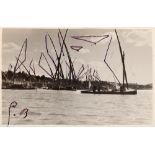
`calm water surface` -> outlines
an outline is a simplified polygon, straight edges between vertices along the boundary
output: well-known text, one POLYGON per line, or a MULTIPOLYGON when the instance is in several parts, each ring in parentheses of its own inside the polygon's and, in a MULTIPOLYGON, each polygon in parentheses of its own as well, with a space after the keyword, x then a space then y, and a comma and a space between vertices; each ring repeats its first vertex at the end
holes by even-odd
POLYGON ((145 90, 138 91, 138 95, 114 95, 82 94, 78 91, 65 91, 45 90, 39 89, 37 90, 2 90, 3 118, 3 124, 7 124, 8 118, 8 108, 11 102, 14 101, 18 102, 17 108, 11 108, 11 116, 10 125, 59 125, 57 124, 64 125, 147 125, 151 124, 152 120, 152 90, 145 90), (28 115, 25 119, 19 114, 24 107, 29 109, 28 115))

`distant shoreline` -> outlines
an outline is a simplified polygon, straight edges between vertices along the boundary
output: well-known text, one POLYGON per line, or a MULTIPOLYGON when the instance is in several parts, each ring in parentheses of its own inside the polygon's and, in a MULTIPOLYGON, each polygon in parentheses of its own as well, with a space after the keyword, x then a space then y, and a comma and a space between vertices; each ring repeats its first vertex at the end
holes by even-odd
MULTIPOLYGON (((31 85, 36 88, 40 88, 48 86, 50 89, 50 87, 53 88, 53 86, 61 85, 63 87, 67 87, 79 89, 88 89, 89 85, 89 81, 81 81, 77 79, 78 80, 71 81, 68 79, 59 79, 59 81, 54 81, 54 80, 50 78, 45 76, 45 75, 40 76, 38 75, 28 75, 27 73, 23 72, 17 72, 19 73, 15 73, 15 83, 25 86, 26 85, 31 85)), ((8 89, 7 87, 9 84, 16 85, 12 83, 13 72, 11 71, 7 71, 3 72, 2 70, 2 89, 8 89)), ((152 83, 146 84, 128 83, 128 88, 140 90, 152 90, 153 86, 152 87, 152 83)), ((117 84, 115 82, 103 81, 90 81, 93 83, 101 85, 107 87, 112 87, 117 84)))

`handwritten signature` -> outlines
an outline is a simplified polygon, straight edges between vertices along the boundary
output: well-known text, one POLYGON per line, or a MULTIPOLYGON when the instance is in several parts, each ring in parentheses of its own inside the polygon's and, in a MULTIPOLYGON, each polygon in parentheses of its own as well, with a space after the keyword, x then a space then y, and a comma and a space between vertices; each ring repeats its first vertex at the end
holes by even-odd
MULTIPOLYGON (((8 110, 9 110, 8 119, 8 127, 10 125, 11 115, 11 109, 16 108, 18 104, 16 101, 12 101, 14 102, 11 102, 8 110)), ((28 113, 29 109, 27 108, 25 108, 23 109, 19 112, 20 117, 21 116, 23 116, 24 120, 28 115, 28 113)), ((15 112, 13 115, 14 116, 16 116, 15 112)))

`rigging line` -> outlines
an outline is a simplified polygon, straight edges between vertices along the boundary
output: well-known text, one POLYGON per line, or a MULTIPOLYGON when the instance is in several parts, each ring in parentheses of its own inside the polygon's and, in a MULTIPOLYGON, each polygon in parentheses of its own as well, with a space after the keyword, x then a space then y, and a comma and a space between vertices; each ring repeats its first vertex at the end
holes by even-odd
MULTIPOLYGON (((57 64, 55 73, 54 77, 55 75, 55 79, 56 77, 58 81, 59 77, 60 79, 59 75, 63 77, 64 79, 63 71, 61 67, 61 66, 60 59, 59 59, 61 55, 61 49, 60 52, 60 56, 57 56, 57 64), (60 69, 61 68, 61 71, 60 69)), ((59 33, 58 34, 58 39, 60 47, 60 49, 62 45, 61 44, 59 33)))
MULTIPOLYGON (((62 37, 62 42, 61 44, 60 36, 60 32, 58 32, 58 36, 59 44, 61 49, 60 54, 57 58, 58 63, 56 68, 55 77, 57 75, 59 71, 59 67, 60 67, 61 73, 62 78, 64 79, 64 73, 63 75, 62 65, 60 63, 61 57, 63 53, 63 56, 65 56, 63 50, 63 48, 64 44, 63 44, 65 40, 67 35, 68 29, 67 29, 65 33, 65 35, 66 36, 62 37)), ((58 76, 59 76, 59 75, 58 74, 58 76)))
POLYGON ((47 74, 53 79, 52 75, 49 73, 48 72, 48 71, 41 66, 41 59, 43 55, 43 54, 42 52, 38 63, 38 64, 40 68, 46 72, 46 74, 47 74))
POLYGON ((94 73, 93 71, 92 77, 94 77, 96 81, 96 78, 99 82, 101 80, 99 78, 96 73, 96 76, 95 73, 97 72, 94 68, 94 73))
MULTIPOLYGON (((77 78, 76 77, 74 66, 70 56, 70 54, 68 50, 67 46, 64 40, 63 39, 62 33, 61 32, 59 28, 59 32, 61 37, 63 41, 63 43, 65 47, 68 58, 70 65, 70 73, 69 71, 70 75, 70 80, 72 75, 73 80, 77 78)), ((68 30, 68 29, 67 28, 67 30, 68 30)))
MULTIPOLYGON (((60 48, 60 53, 58 57, 57 58, 57 62, 58 60, 57 64, 55 76, 57 76, 59 79, 59 73, 60 75, 64 80, 64 75, 62 67, 62 64, 60 62, 62 54, 63 54, 64 57, 63 46, 63 44, 61 44, 60 35, 58 31, 58 37, 59 43, 61 50, 60 48), (59 71, 60 68, 60 73, 59 71)), ((62 40, 66 39, 67 32, 66 30, 65 36, 62 40)))
POLYGON ((70 67, 67 61, 65 59, 65 62, 68 67, 69 69, 70 67))
POLYGON ((18 69, 20 69, 20 66, 26 61, 26 57, 27 45, 27 37, 23 44, 19 54, 17 58, 16 57, 17 61, 16 64, 14 68, 13 80, 13 84, 14 82, 15 74, 18 69), (19 60, 20 57, 23 49, 24 47, 25 44, 25 56, 23 61, 21 62, 20 60, 20 65, 17 67, 19 60))
POLYGON ((73 65, 76 61, 77 59, 77 57, 73 60, 73 65))
POLYGON ((45 53, 42 53, 48 66, 50 70, 51 74, 52 78, 53 76, 53 71, 52 70, 46 57, 44 54, 45 53))
MULTIPOLYGON (((50 56, 49 51, 47 45, 47 36, 48 36, 51 42, 53 47, 56 54, 57 60, 59 60, 59 58, 56 48, 52 39, 50 35, 48 33, 45 37, 45 40, 47 53, 52 61, 55 67, 55 71, 56 69, 54 76, 55 79, 59 68, 60 67, 57 67, 57 66, 51 55, 50 56)), ((58 66, 60 66, 61 71, 61 75, 63 79, 64 78, 63 71, 62 73, 62 68, 60 64, 60 62, 58 62, 58 66)), ((58 76, 59 76, 59 75, 58 74, 58 76)))
POLYGON ((128 90, 128 83, 126 70, 125 65, 125 54, 123 50, 123 59, 124 69, 124 73, 126 81, 127 88, 128 90))
POLYGON ((46 51, 48 55, 52 61, 54 65, 54 66, 56 70, 56 64, 53 58, 49 53, 47 42, 47 33, 45 36, 45 43, 46 51))
MULTIPOLYGON (((61 51, 59 57, 60 57, 62 51, 63 56, 65 56, 63 50, 63 44, 61 44, 60 33, 58 31, 58 36, 59 44, 61 49, 59 50, 61 51)), ((64 39, 62 41, 66 38, 67 32, 67 30, 64 37, 64 39)))
POLYGON ((94 68, 93 77, 95 75, 96 71, 94 68))
POLYGON ((60 31, 59 29, 58 36, 59 44, 61 49, 60 54, 57 58, 59 62, 63 53, 63 57, 64 55, 63 49, 65 40, 67 35, 68 29, 67 29, 65 33, 65 36, 61 38, 62 39, 62 43, 61 44, 60 36, 60 31))
POLYGON ((33 65, 34 74, 36 75, 34 64, 33 65))
MULTIPOLYGON (((65 59, 66 68, 67 70, 67 66, 70 71, 70 67, 67 61, 65 59)), ((66 71, 66 76, 68 80, 69 77, 69 72, 67 73, 66 71)))
POLYGON ((117 77, 114 72, 106 61, 107 56, 109 49, 112 39, 112 35, 111 37, 108 45, 107 51, 106 49, 106 54, 104 60, 105 63, 112 73, 119 83, 120 85, 120 82, 118 78, 117 77))
POLYGON ((127 87, 128 89, 128 84, 126 72, 124 61, 124 57, 125 55, 123 51, 122 50, 121 46, 118 35, 116 30, 115 28, 115 32, 117 39, 119 47, 119 49, 121 56, 123 68, 123 70, 125 77, 127 87))
MULTIPOLYGON (((31 76, 30 72, 26 67, 20 60, 21 59, 18 60, 25 69, 29 75, 30 76, 31 76)), ((17 57, 16 58, 17 60, 17 57)))
POLYGON ((69 71, 67 74, 67 66, 70 71, 70 67, 67 61, 65 59, 66 67, 66 76, 68 80, 69 76, 69 71))
MULTIPOLYGON (((58 39, 60 47, 61 48, 62 46, 60 38, 60 35, 58 31, 58 39)), ((60 50, 61 50, 62 49, 60 49, 60 50)))
POLYGON ((67 74, 68 74, 67 71, 68 72, 67 68, 67 64, 66 66, 66 79, 68 79, 67 74))
POLYGON ((56 54, 57 59, 58 58, 58 54, 54 43, 50 35, 48 33, 48 36, 51 42, 55 52, 56 54))
POLYGON ((79 77, 82 73, 84 70, 84 66, 83 63, 79 70, 77 74, 77 78, 79 78, 79 77))
MULTIPOLYGON (((49 34, 46 34, 45 36, 45 40, 46 50, 48 55, 52 61, 54 65, 55 69, 55 70, 57 70, 57 66, 52 56, 50 55, 47 44, 48 44, 47 39, 48 36, 50 40, 52 44, 52 45, 54 48, 57 58, 58 60, 58 57, 56 49, 53 41, 49 34)), ((56 76, 56 71, 55 72, 54 74, 52 71, 52 69, 50 69, 52 75, 55 80, 56 76)), ((49 66, 49 68, 50 68, 50 67, 49 66)))
MULTIPOLYGON (((84 71, 84 68, 77 77, 77 79, 79 79, 81 75, 84 71)), ((83 76, 83 75, 82 74, 82 76, 83 76)))
POLYGON ((21 62, 24 63, 26 59, 27 43, 27 38, 26 38, 23 44, 21 49, 17 58, 16 65, 15 63, 13 77, 12 78, 14 83, 14 79, 16 71, 20 68, 21 64, 17 67, 19 60, 20 57, 23 49, 24 47, 24 45, 26 45, 25 50, 25 57, 23 61, 21 62))
POLYGON ((115 84, 116 86, 117 83, 115 77, 113 76, 115 84))
MULTIPOLYGON (((84 78, 85 75, 88 76, 89 69, 89 65, 87 65, 87 69, 82 75, 78 77, 79 79, 84 78)), ((86 79, 87 79, 87 78, 86 77, 86 79)))
MULTIPOLYGON (((63 50, 63 48, 64 46, 62 42, 61 44, 60 33, 59 31, 58 33, 58 37, 60 49, 60 53, 58 57, 58 60, 60 60, 63 53, 63 56, 65 56, 63 50)), ((62 38, 62 41, 63 43, 63 39, 64 41, 66 39, 67 31, 68 30, 66 30, 64 38, 62 38)))
POLYGON ((107 66, 113 74, 116 79, 119 83, 120 85, 120 81, 119 80, 111 68, 106 61, 104 61, 107 66))
POLYGON ((16 72, 20 67, 26 60, 26 56, 27 48, 27 38, 26 38, 22 46, 19 56, 18 56, 16 65, 19 63, 18 62, 18 61, 21 55, 22 50, 24 47, 25 44, 25 53, 24 51, 25 55, 24 60, 19 62, 21 62, 21 63, 18 67, 16 66, 17 68, 16 67, 16 72))
POLYGON ((85 77, 83 76, 85 76, 87 72, 84 73, 80 76, 77 78, 81 79, 85 77))
POLYGON ((100 78, 94 75, 96 81, 96 79, 99 81, 101 81, 100 78))
POLYGON ((33 65, 33 69, 31 65, 32 65, 33 59, 32 59, 29 65, 30 68, 34 75, 35 75, 35 74, 34 63, 33 65))
POLYGON ((95 71, 96 75, 95 76, 101 81, 100 77, 99 76, 97 71, 95 71))

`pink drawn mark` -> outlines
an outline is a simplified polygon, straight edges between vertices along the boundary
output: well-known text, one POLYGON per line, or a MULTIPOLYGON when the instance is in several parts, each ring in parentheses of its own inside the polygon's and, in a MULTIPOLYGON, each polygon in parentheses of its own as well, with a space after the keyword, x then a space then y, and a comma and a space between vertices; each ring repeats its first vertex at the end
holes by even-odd
POLYGON ((70 46, 70 48, 77 51, 78 52, 84 47, 80 46, 70 46))
POLYGON ((103 40, 104 39, 108 38, 110 36, 108 35, 97 36, 91 35, 87 35, 83 36, 70 36, 74 39, 85 41, 91 43, 96 44, 103 40), (93 38, 98 38, 98 40, 96 41, 92 41, 93 38))

